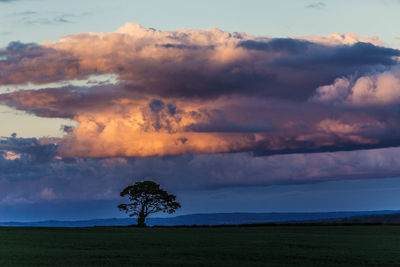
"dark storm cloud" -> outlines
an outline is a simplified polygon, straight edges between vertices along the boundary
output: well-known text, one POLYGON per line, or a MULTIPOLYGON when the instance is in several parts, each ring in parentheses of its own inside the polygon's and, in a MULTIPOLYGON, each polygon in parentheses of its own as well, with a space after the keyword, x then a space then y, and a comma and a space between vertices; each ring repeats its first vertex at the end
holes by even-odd
POLYGON ((263 41, 249 40, 243 41, 238 44, 239 47, 243 47, 247 49, 254 50, 258 50, 266 52, 287 52, 290 54, 297 54, 301 53, 306 52, 309 47, 313 45, 311 42, 302 40, 287 38, 277 38, 269 41, 263 41))
POLYGON ((385 148, 396 147, 400 146, 400 138, 392 138, 388 137, 392 140, 384 140, 376 144, 359 144, 344 140, 342 141, 339 137, 334 145, 318 145, 314 142, 307 142, 285 140, 289 143, 288 147, 292 146, 293 148, 275 150, 265 149, 262 148, 263 146, 269 148, 268 144, 260 144, 258 149, 255 149, 253 156, 262 156, 279 155, 292 154, 315 153, 334 152, 343 151, 366 150, 385 148))
POLYGON ((386 66, 397 65, 398 61, 394 58, 400 55, 400 51, 395 49, 383 47, 379 47, 369 43, 359 42, 350 46, 341 46, 332 48, 330 47, 316 47, 314 51, 312 51, 305 55, 303 54, 296 58, 279 58, 277 62, 285 66, 304 68, 311 68, 315 66, 330 66, 332 69, 341 67, 350 67, 355 66, 359 68, 363 66, 369 66, 373 67, 378 65, 386 66))
POLYGON ((203 133, 210 132, 221 132, 230 133, 228 132, 235 133, 257 133, 261 132, 261 133, 273 131, 274 127, 266 125, 265 126, 261 126, 255 125, 256 126, 248 125, 239 125, 232 123, 228 121, 223 121, 221 124, 221 121, 217 121, 210 124, 199 124, 191 125, 186 128, 187 131, 200 132, 205 132, 203 133))
POLYGON ((5 57, 6 58, 0 62, 8 63, 12 63, 17 62, 23 58, 33 58, 43 56, 46 51, 47 50, 42 47, 41 48, 38 44, 32 43, 23 43, 19 41, 13 41, 15 42, 10 42, 6 48, 7 49, 5 49, 1 51, 0 49, 0 56, 1 56, 5 57))
POLYGON ((57 153, 57 147, 56 142, 60 140, 54 139, 47 139, 43 138, 41 141, 36 138, 19 138, 15 135, 11 137, 2 137, 0 140, 0 150, 5 158, 7 156, 4 151, 15 153, 15 155, 19 155, 21 160, 27 161, 31 163, 33 162, 38 163, 46 163, 52 161, 56 157, 57 153))
POLYGON ((155 99, 151 101, 149 105, 150 109, 154 112, 157 113, 163 109, 164 105, 164 103, 160 100, 155 99))
MULTIPOLYGON (((263 62, 258 66, 257 73, 267 73, 275 78, 268 81, 260 81, 260 85, 265 87, 257 86, 253 83, 253 88, 258 88, 258 92, 254 93, 269 97, 274 97, 298 99, 308 99, 318 86, 332 83, 335 78, 343 76, 354 75, 361 75, 375 71, 381 71, 387 69, 387 67, 397 65, 398 61, 395 57, 400 56, 400 51, 392 48, 379 47, 369 43, 363 43, 359 42, 353 45, 328 46, 312 43, 307 41, 291 39, 274 39, 270 41, 256 41, 252 40, 239 43, 239 46, 252 50, 262 51, 266 54, 277 53, 283 53, 267 62, 263 62)), ((250 82, 255 80, 249 78, 250 82)))
POLYGON ((306 41, 290 39, 273 39, 267 42, 262 42, 251 40, 240 42, 238 46, 249 50, 249 58, 216 67, 210 62, 190 59, 186 62, 167 62, 159 64, 151 61, 143 61, 137 66, 133 66, 121 72, 121 78, 127 81, 126 90, 139 92, 145 90, 149 93, 165 97, 207 98, 213 98, 223 95, 241 95, 298 99, 307 99, 319 85, 332 83, 336 77, 350 75, 356 73, 362 75, 376 69, 380 69, 397 64, 395 57, 400 55, 398 50, 374 46, 373 44, 360 43, 335 47, 320 45, 306 41), (136 81, 136 76, 140 77, 143 83, 136 81), (260 52, 252 54, 252 50, 260 52), (134 85, 130 80, 135 81, 134 85))
MULTIPOLYGON (((188 125, 184 131, 204 133, 210 132, 239 133, 262 133, 274 131, 276 129, 267 121, 265 121, 261 124, 247 120, 242 121, 239 123, 226 116, 222 110, 213 110, 209 111, 206 111, 199 116, 207 116, 207 122, 201 123, 196 123, 188 125)), ((196 116, 195 114, 192 115, 196 116)))

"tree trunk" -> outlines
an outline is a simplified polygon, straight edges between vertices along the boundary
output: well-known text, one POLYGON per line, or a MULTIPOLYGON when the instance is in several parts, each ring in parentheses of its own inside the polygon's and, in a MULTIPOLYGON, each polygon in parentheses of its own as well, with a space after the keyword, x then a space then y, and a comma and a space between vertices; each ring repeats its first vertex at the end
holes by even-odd
POLYGON ((143 214, 139 214, 137 222, 138 222, 138 227, 146 227, 145 218, 146 218, 143 214))

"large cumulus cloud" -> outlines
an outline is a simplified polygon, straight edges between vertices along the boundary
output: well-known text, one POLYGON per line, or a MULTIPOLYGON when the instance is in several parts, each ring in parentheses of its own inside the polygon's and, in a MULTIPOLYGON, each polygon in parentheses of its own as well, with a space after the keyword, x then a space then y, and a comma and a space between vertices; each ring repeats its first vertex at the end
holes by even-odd
POLYGON ((357 107, 376 107, 389 108, 399 104, 400 102, 400 68, 396 67, 384 72, 358 77, 343 77, 336 79, 334 83, 330 85, 325 85, 317 88, 316 92, 312 100, 316 102, 333 105, 339 105, 357 107))
MULTIPOLYGON (((253 152, 257 155, 283 154, 351 150, 399 146, 399 124, 393 98, 398 89, 395 72, 398 67, 400 51, 385 47, 376 37, 364 38, 351 34, 322 37, 276 38, 250 36, 244 33, 228 33, 217 29, 199 30, 160 31, 130 23, 113 33, 93 33, 69 35, 56 42, 46 42, 39 45, 14 42, 0 52, 0 85, 15 85, 30 84, 43 89, 22 90, 0 95, 1 103, 45 117, 73 118, 79 124, 74 128, 67 128, 66 136, 58 142, 57 151, 62 157, 133 157, 236 152, 253 152), (364 109, 326 103, 357 103, 351 80, 359 83, 364 79, 383 81, 362 90, 369 92, 379 92, 379 105, 387 108, 364 109), (47 84, 87 78, 104 74, 117 75, 117 82, 83 87, 73 86, 50 88, 47 84)), ((377 100, 368 101, 376 107, 377 100)))

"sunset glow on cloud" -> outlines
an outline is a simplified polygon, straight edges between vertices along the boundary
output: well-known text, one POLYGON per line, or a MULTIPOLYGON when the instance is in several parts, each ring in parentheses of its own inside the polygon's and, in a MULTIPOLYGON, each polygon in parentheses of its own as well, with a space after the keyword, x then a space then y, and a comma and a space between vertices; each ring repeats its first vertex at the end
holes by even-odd
POLYGON ((96 32, 68 34, 57 41, 46 41, 39 44, 15 41, 0 50, 0 104, 43 118, 71 119, 72 123, 62 126, 63 137, 43 136, 20 138, 17 134, 0 138, 0 204, 20 203, 29 204, 49 201, 82 200, 108 200, 117 198, 120 187, 135 180, 150 176, 172 190, 200 190, 237 187, 305 184, 327 181, 394 177, 399 175, 400 129, 399 111, 400 91, 400 50, 390 47, 376 36, 364 37, 354 33, 294 36, 284 38, 225 31, 215 28, 206 29, 158 30, 131 22, 110 33, 96 32), (85 189, 95 188, 96 194, 88 196, 85 189))
POLYGON ((45 117, 71 118, 79 124, 75 128, 68 128, 66 136, 59 142, 59 154, 64 157, 106 157, 121 156, 134 157, 250 151, 262 155, 332 151, 398 146, 400 141, 389 134, 400 127, 390 106, 395 104, 399 85, 398 70, 399 50, 384 47, 377 37, 364 38, 351 34, 341 35, 335 34, 325 37, 281 38, 255 37, 242 33, 229 33, 217 29, 197 30, 160 31, 143 27, 138 24, 129 23, 113 33, 93 33, 69 35, 56 42, 46 42, 40 45, 13 43, 0 52, 2 58, 0 80, 2 84, 30 84, 42 85, 43 89, 17 91, 0 95, 1 103, 45 117), (117 75, 117 82, 83 87, 69 86, 58 88, 47 88, 45 84, 80 79, 99 74, 117 75), (362 107, 376 106, 376 110, 365 112, 362 107), (346 104, 357 108, 346 109, 346 104))

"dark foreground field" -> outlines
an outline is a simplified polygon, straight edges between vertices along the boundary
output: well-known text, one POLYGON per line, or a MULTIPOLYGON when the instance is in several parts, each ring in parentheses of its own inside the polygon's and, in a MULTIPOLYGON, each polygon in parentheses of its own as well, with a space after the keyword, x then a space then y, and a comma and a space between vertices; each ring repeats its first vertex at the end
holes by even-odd
POLYGON ((400 265, 400 226, 382 226, 285 226, 206 228, 151 228, 147 229, 110 227, 94 228, 8 228, 0 227, 0 266, 69 266, 73 265, 82 266, 238 266, 270 266, 291 264, 308 266, 321 265, 400 265))

